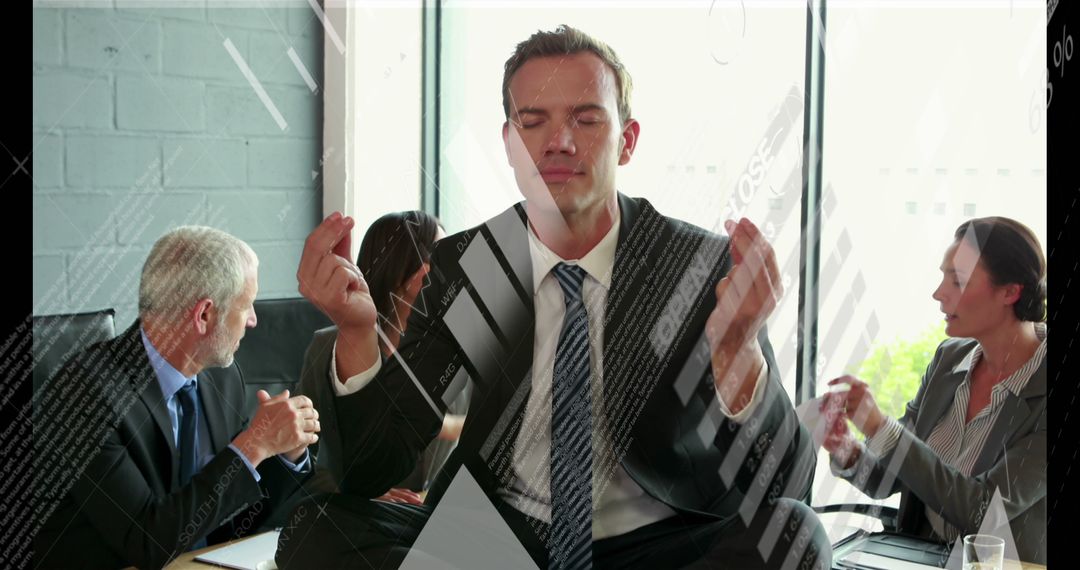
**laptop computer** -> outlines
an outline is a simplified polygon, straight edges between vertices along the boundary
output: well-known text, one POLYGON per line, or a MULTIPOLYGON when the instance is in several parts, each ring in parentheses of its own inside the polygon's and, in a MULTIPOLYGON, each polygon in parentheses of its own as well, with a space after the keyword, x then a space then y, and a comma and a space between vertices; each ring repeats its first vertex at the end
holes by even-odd
POLYGON ((951 550, 949 545, 943 544, 904 534, 889 532, 880 532, 869 534, 857 533, 834 546, 833 568, 844 570, 927 570, 944 568, 951 550))

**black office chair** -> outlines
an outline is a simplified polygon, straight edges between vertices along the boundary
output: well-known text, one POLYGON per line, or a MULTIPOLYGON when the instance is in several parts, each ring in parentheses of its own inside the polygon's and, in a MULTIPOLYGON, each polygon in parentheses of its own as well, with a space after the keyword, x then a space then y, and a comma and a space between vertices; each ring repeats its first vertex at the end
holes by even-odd
POLYGON ((33 368, 32 372, 33 394, 37 395, 44 384, 61 366, 69 358, 91 344, 113 338, 115 334, 115 310, 110 308, 97 311, 69 314, 32 316, 32 348, 33 368))
POLYGON ((295 298, 261 300, 254 303, 258 326, 247 331, 234 358, 243 372, 247 395, 245 412, 251 418, 257 405, 256 391, 263 389, 273 396, 286 388, 295 393, 302 369, 305 352, 315 331, 333 324, 331 320, 303 297, 295 298))
MULTIPOLYGON (((813 507, 814 512, 820 515, 840 513, 850 513, 881 521, 883 527, 882 531, 893 533, 898 532, 898 509, 892 507, 861 503, 837 503, 813 507)), ((832 544, 834 559, 833 569, 845 569, 849 567, 838 563, 838 559, 860 543, 867 536, 868 531, 861 529, 844 536, 832 544)))

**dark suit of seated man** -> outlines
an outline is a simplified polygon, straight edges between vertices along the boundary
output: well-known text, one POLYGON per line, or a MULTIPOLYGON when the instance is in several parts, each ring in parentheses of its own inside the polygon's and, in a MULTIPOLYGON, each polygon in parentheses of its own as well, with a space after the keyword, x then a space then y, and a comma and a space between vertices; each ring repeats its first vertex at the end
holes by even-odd
POLYGON ((309 236, 298 272, 301 292, 327 313, 340 329, 331 372, 347 467, 341 493, 298 507, 279 540, 278 567, 394 567, 413 556, 431 566, 498 568, 510 564, 504 553, 522 551, 540 568, 667 568, 694 565, 717 568, 829 568, 831 549, 822 527, 806 503, 815 463, 811 442, 784 392, 764 324, 782 291, 773 249, 749 220, 726 224, 730 239, 660 214, 646 201, 617 193, 614 171, 630 161, 640 130, 629 109, 630 78, 611 48, 572 28, 561 27, 523 41, 505 66, 503 141, 524 201, 480 226, 440 240, 424 288, 396 358, 380 362, 374 328, 375 312, 363 277, 348 256, 352 220, 333 213, 309 236), (371 501, 411 469, 418 452, 434 437, 457 380, 469 376, 475 385, 459 444, 420 507, 371 501), (489 539, 478 528, 485 512, 503 519, 489 539), (452 491, 477 489, 484 494, 463 507, 452 491), (441 509, 449 503, 461 514, 442 525, 441 509))
POLYGON ((37 532, 34 546, 35 568, 116 568, 128 566, 158 569, 183 552, 257 530, 263 520, 311 474, 306 447, 317 440, 318 416, 305 396, 290 398, 287 391, 272 398, 260 390, 260 403, 250 424, 244 414, 244 380, 232 358, 246 329, 257 325, 253 305, 257 290, 258 259, 247 244, 224 232, 207 227, 183 226, 157 240, 143 267, 139 292, 139 319, 118 337, 87 348, 67 362, 38 395, 40 414, 35 417, 37 532))

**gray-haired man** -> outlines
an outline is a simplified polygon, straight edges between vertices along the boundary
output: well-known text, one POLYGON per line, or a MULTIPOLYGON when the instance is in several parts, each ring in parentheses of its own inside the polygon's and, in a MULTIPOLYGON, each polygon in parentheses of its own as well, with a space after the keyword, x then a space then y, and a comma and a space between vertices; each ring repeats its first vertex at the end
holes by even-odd
POLYGON ((255 530, 278 503, 292 494, 311 472, 306 447, 317 440, 318 416, 307 397, 258 393, 260 403, 250 424, 245 416, 243 379, 232 358, 246 329, 257 325, 253 304, 257 291, 258 257, 244 241, 210 227, 184 226, 168 232, 155 243, 143 267, 139 291, 139 318, 118 337, 89 347, 66 363, 39 393, 41 421, 35 426, 36 450, 46 470, 37 476, 41 527, 35 539, 35 567, 159 568, 184 551, 255 530))

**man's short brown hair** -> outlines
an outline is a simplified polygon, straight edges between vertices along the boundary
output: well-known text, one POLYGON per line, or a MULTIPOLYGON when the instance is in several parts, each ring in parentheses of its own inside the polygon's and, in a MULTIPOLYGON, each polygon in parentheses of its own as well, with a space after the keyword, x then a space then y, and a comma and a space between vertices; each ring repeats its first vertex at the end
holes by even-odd
POLYGON ((616 82, 618 110, 621 122, 625 123, 631 116, 631 109, 630 105, 632 86, 631 76, 612 49, 606 44, 575 28, 562 24, 553 31, 538 31, 524 41, 517 45, 511 57, 506 61, 502 86, 504 114, 508 120, 511 112, 509 86, 513 76, 529 59, 554 56, 566 56, 588 51, 598 56, 614 73, 616 82))

